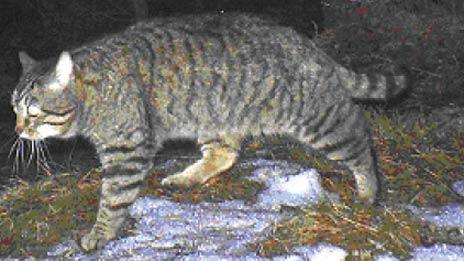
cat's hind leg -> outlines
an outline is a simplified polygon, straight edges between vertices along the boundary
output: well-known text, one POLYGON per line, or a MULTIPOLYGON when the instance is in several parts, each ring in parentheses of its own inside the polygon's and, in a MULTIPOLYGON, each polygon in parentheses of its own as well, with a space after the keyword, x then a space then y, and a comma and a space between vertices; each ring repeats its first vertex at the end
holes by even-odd
POLYGON ((343 101, 338 104, 327 106, 320 111, 317 115, 310 116, 303 120, 304 124, 299 128, 299 133, 292 133, 297 136, 300 141, 326 156, 330 160, 337 161, 348 167, 353 174, 356 182, 357 196, 358 201, 364 202, 370 204, 374 203, 379 189, 378 176, 374 149, 370 131, 370 127, 360 108, 349 102, 343 101))
POLYGON ((166 186, 187 187, 204 184, 209 179, 220 174, 229 169, 237 162, 239 155, 240 143, 241 139, 235 136, 224 136, 220 138, 203 142, 199 138, 199 143, 202 144, 201 150, 202 158, 193 164, 189 166, 183 171, 167 177, 162 180, 162 185, 166 186))

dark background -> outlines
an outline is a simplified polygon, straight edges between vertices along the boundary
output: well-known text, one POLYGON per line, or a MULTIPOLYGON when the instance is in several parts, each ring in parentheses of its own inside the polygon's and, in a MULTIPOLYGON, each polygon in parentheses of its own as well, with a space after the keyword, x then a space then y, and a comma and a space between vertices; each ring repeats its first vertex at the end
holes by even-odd
MULTIPOLYGON (((134 2, 130 0, 75 0, 71 1, 55 0, 1 0, 0 5, 0 187, 11 182, 18 177, 30 179, 38 176, 26 174, 37 173, 35 165, 26 170, 22 169, 17 173, 12 173, 12 166, 14 162, 14 155, 8 159, 8 154, 16 138, 14 131, 15 117, 10 105, 10 95, 21 73, 21 69, 18 58, 18 51, 25 51, 31 56, 39 60, 58 55, 62 50, 75 48, 101 36, 119 31, 141 19, 136 14, 134 2)), ((147 7, 146 11, 147 18, 172 15, 211 12, 251 12, 270 17, 282 24, 291 26, 303 34, 313 36, 315 32, 323 29, 322 3, 317 0, 291 0, 287 1, 279 0, 146 0, 147 7)), ((91 146, 81 139, 75 139, 70 141, 47 141, 54 158, 55 167, 62 168, 71 166, 71 155, 82 164, 88 161, 90 165, 97 164, 91 146)), ((182 144, 181 146, 191 146, 191 144, 182 144)))
MULTIPOLYGON (((389 72, 400 66, 410 69, 413 86, 407 96, 387 108, 376 105, 368 110, 379 111, 394 121, 411 128, 419 120, 427 125, 435 124, 433 143, 448 148, 450 144, 450 132, 464 126, 464 87, 464 52, 462 46, 464 39, 464 0, 397 0, 381 1, 359 0, 355 1, 339 0, 146 0, 146 19, 153 17, 210 12, 250 12, 269 17, 284 25, 293 27, 299 32, 314 38, 315 44, 341 64, 358 72, 389 72)), ((9 159, 8 154, 16 138, 14 131, 15 117, 10 105, 10 95, 21 73, 18 57, 18 51, 25 51, 38 60, 58 55, 62 51, 80 46, 91 40, 119 31, 139 20, 134 4, 137 0, 0 0, 0 186, 11 183, 15 177, 36 179, 37 170, 33 163, 30 170, 12 174, 14 155, 9 159)), ((74 160, 79 165, 98 165, 91 145, 80 139, 74 139, 69 141, 46 140, 53 155, 52 167, 68 171, 74 160)), ((192 143, 181 143, 168 146, 178 148, 192 147, 192 143)))
MULTIPOLYGON (((137 11, 134 4, 142 0, 0 0, 0 200, 11 191, 22 196, 17 200, 15 195, 0 205, 0 217, 17 221, 15 230, 7 221, 7 229, 0 228, 0 256, 3 248, 19 258, 29 254, 25 250, 43 254, 47 247, 70 235, 70 230, 59 232, 62 220, 72 220, 74 235, 81 233, 92 224, 82 221, 81 213, 95 213, 96 204, 82 206, 80 193, 89 194, 95 199, 97 193, 74 188, 81 183, 91 185, 97 191, 98 170, 88 171, 99 165, 92 146, 80 138, 64 141, 46 140, 52 157, 47 160, 51 170, 49 174, 32 158, 29 168, 21 167, 16 172, 12 171, 15 161, 15 117, 10 104, 10 95, 21 73, 18 57, 18 51, 25 51, 38 60, 58 55, 61 51, 72 49, 92 40, 121 30, 143 18, 210 12, 250 12, 269 17, 284 25, 293 27, 302 34, 310 36, 316 45, 340 64, 357 72, 397 73, 396 69, 404 67, 410 71, 411 89, 392 103, 362 104, 371 118, 383 189, 380 200, 382 206, 412 204, 430 207, 463 200, 450 187, 456 180, 462 180, 464 154, 464 1, 460 0, 190 0, 145 0, 147 7, 137 11), (68 196, 62 196, 63 189, 79 196, 70 204, 72 211, 64 210, 59 215, 48 211, 50 201, 67 202, 68 196), (39 226, 44 220, 49 227, 58 227, 57 231, 48 230, 53 236, 46 246, 39 236, 39 226), (42 191, 43 183, 37 181, 53 182, 52 191, 42 191), (31 218, 37 209, 45 210, 46 214, 31 218), (7 158, 11 147, 13 155, 7 158)), ((181 169, 200 157, 200 153, 193 143, 183 141, 166 144, 166 148, 158 154, 154 163, 174 159, 179 162, 173 169, 153 172, 147 183, 152 194, 173 199, 197 197, 216 198, 218 191, 227 198, 243 192, 241 179, 233 180, 243 169, 235 169, 233 175, 225 175, 213 185, 190 191, 170 191, 159 184, 162 178, 181 169)), ((309 157, 290 143, 280 140, 278 144, 272 139, 268 142, 259 139, 255 147, 244 147, 241 158, 258 157, 287 160, 317 168, 321 174, 323 186, 340 195, 350 196, 354 182, 351 175, 339 175, 339 170, 316 157, 309 157)), ((356 234, 341 221, 342 232, 330 241, 332 228, 317 236, 331 242, 343 242, 350 246, 360 243, 356 234)), ((402 227, 412 227, 400 219, 394 225, 399 235, 409 236, 402 227)), ((345 220, 357 220, 360 212, 356 211, 345 220)), ((404 252, 410 245, 409 241, 399 247, 404 252)), ((288 242, 288 232, 285 226, 285 239, 281 242, 288 242)), ((448 237, 438 242, 454 242, 448 237)), ((288 244, 276 247, 288 250, 288 244)), ((30 160, 27 151, 25 164, 30 160)), ((309 238, 303 232, 301 239, 309 238)), ((395 234, 394 245, 399 241, 395 234)))

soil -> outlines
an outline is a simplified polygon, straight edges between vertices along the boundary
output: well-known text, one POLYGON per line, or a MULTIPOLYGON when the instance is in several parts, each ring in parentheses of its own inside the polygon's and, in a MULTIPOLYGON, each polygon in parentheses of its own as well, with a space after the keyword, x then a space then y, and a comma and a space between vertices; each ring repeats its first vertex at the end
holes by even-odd
MULTIPOLYGON (((7 156, 15 138, 14 127, 15 117, 10 105, 10 94, 20 74, 20 66, 16 54, 22 49, 39 59, 57 55, 61 50, 78 46, 101 35, 117 31, 134 22, 133 13, 126 1, 98 1, 83 0, 64 5, 61 1, 56 0, 45 3, 38 1, 17 2, 12 0, 2 1, 1 16, 3 28, 0 34, 0 87, 0 153, 2 160, 0 164, 0 187, 8 184, 15 178, 35 179, 35 167, 20 173, 12 173, 13 160, 7 156)), ((312 36, 322 32, 323 27, 327 36, 340 25, 339 6, 330 5, 329 1, 322 3, 315 1, 292 1, 284 5, 276 1, 269 2, 264 9, 262 0, 252 1, 240 1, 233 4, 226 0, 217 1, 214 5, 207 1, 196 1, 194 5, 189 1, 169 1, 149 1, 149 16, 169 15, 177 12, 190 13, 222 10, 229 11, 250 11, 272 16, 284 24, 295 27, 302 33, 312 36)), ((427 124, 436 123, 438 127, 434 131, 434 142, 444 147, 449 146, 449 135, 456 130, 464 127, 464 96, 445 89, 431 89, 429 85, 424 85, 423 80, 428 72, 410 69, 411 75, 419 84, 413 82, 411 90, 393 103, 366 105, 367 110, 382 112, 398 122, 410 127, 418 120, 427 124)), ((80 138, 72 141, 48 141, 56 165, 65 166, 74 166, 80 170, 96 164, 95 154, 90 144, 80 138)), ((342 64, 359 71, 363 71, 369 61, 362 61, 362 53, 358 55, 345 52, 340 53, 333 44, 316 37, 316 43, 342 64)), ((358 49, 369 49, 369 42, 358 41, 353 44, 359 45, 358 49)), ((409 55, 410 48, 405 48, 394 55, 404 57, 409 55)), ((182 146, 189 144, 185 149, 192 150, 192 143, 178 143, 182 146)), ((416 11, 413 4, 411 10, 416 11)))
MULTIPOLYGON (((229 0, 210 1, 206 0, 189 1, 149 0, 149 16, 169 15, 177 12, 192 13, 211 11, 250 11, 270 15, 284 24, 295 27, 300 32, 315 38, 315 43, 340 63, 359 72, 376 70, 387 71, 403 66, 407 67, 412 79, 411 89, 401 97, 388 104, 363 104, 367 111, 383 113, 395 122, 410 128, 418 121, 426 125, 438 125, 433 131, 433 145, 446 150, 451 147, 450 135, 460 129, 464 129, 464 93, 460 73, 464 58, 458 53, 452 73, 443 70, 436 73, 428 57, 437 58, 425 52, 419 54, 420 60, 407 64, 416 46, 405 45, 396 50, 390 61, 370 57, 377 43, 368 41, 361 37, 339 38, 340 31, 348 36, 351 32, 338 29, 352 20, 341 20, 340 6, 334 6, 337 0, 319 2, 306 0, 282 1, 267 1, 266 8, 260 8, 265 0, 249 1, 241 0, 233 3, 229 0), (335 34, 335 38, 329 38, 335 34)), ((58 0, 43 1, 37 0, 24 1, 6 0, 0 4, 0 57, 0 160, 0 190, 13 187, 20 180, 34 181, 49 173, 38 170, 33 161, 28 169, 23 168, 18 172, 13 172, 14 154, 11 158, 7 156, 16 137, 14 130, 15 117, 10 105, 10 95, 20 75, 20 66, 17 57, 18 51, 25 50, 34 57, 39 59, 55 56, 62 50, 79 46, 90 40, 122 29, 135 21, 133 11, 126 0, 85 0, 65 2, 58 0)), ((54 173, 67 172, 85 172, 99 164, 92 145, 80 138, 69 140, 51 140, 47 142, 53 160, 50 164, 54 173)), ((175 141, 167 143, 156 159, 159 162, 169 159, 195 159, 200 156, 198 148, 192 141, 175 141)), ((422 6, 413 6, 404 9, 414 17, 419 17, 422 6)), ((358 6, 351 2, 349 8, 360 14, 366 12, 361 3, 367 1, 360 1, 358 6)), ((458 44, 464 37, 464 30, 456 29, 456 34, 452 37, 458 44)), ((244 155, 243 158, 254 157, 272 145, 265 143, 263 150, 253 155, 244 155)), ((286 154, 286 147, 271 149, 276 153, 286 154)))

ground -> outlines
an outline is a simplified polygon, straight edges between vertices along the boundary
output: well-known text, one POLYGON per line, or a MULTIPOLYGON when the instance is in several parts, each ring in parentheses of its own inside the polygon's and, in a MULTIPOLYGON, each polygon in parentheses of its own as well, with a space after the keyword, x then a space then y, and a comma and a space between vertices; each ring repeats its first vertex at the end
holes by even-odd
MULTIPOLYGON (((312 154, 307 154, 297 145, 280 138, 251 139, 245 147, 242 160, 262 158, 298 163, 307 168, 314 168, 320 173, 323 188, 340 196, 340 205, 324 202, 311 207, 297 209, 292 219, 276 224, 274 231, 256 247, 256 253, 261 256, 279 255, 295 247, 327 242, 347 250, 349 257, 370 259, 373 255, 386 250, 401 258, 410 256, 415 246, 445 243, 463 246, 462 224, 443 229, 416 219, 412 207, 423 209, 437 209, 450 203, 464 204, 464 199, 452 187, 464 178, 464 97, 463 78, 464 51, 461 47, 464 36, 464 15, 459 1, 414 0, 408 1, 355 1, 323 0, 325 22, 324 30, 314 36, 315 43, 340 63, 359 72, 372 71, 400 71, 405 67, 413 80, 411 89, 404 97, 387 104, 365 104, 366 113, 373 126, 383 187, 379 206, 369 207, 352 205, 353 181, 348 172, 312 154)), ((0 204, 0 256, 24 257, 30 255, 43 256, 48 248, 68 238, 77 238, 89 229, 94 219, 99 181, 98 163, 90 146, 82 142, 51 142, 50 148, 54 161, 52 175, 38 174, 34 164, 26 174, 11 176, 12 161, 6 162, 0 171, 2 175, 1 184, 13 189, 2 193, 0 204)), ((265 190, 265 184, 244 179, 253 170, 238 167, 222 177, 214 179, 205 186, 186 191, 164 189, 158 184, 162 178, 185 166, 200 155, 192 143, 174 143, 166 145, 168 149, 160 153, 157 162, 175 159, 178 163, 170 172, 158 168, 147 180, 145 195, 152 195, 172 201, 200 204, 204 202, 223 202, 230 199, 254 200, 259 192, 265 190)), ((8 104, 8 92, 14 85, 19 72, 15 52, 22 47, 35 46, 31 49, 39 58, 47 56, 47 52, 59 52, 60 48, 81 44, 84 40, 74 33, 61 35, 51 44, 47 37, 32 39, 28 45, 24 45, 24 34, 14 34, 14 26, 0 36, 3 46, 17 46, 4 51, 0 68, 2 89, 6 93, 0 96, 3 105, 8 104)), ((6 160, 11 143, 5 138, 12 136, 13 120, 2 121, 1 132, 4 138, 1 154, 6 160)), ((103 29, 91 24, 96 19, 105 19, 101 12, 88 21, 87 28, 98 31, 103 29)), ((40 14, 53 24, 60 17, 41 10, 40 14)), ((130 23, 130 13, 114 23, 116 28, 130 23)), ((6 108, 0 112, 2 119, 13 119, 12 113, 6 108)), ((131 232, 130 223, 124 232, 131 232)), ((34 30, 29 28, 30 35, 34 30)))

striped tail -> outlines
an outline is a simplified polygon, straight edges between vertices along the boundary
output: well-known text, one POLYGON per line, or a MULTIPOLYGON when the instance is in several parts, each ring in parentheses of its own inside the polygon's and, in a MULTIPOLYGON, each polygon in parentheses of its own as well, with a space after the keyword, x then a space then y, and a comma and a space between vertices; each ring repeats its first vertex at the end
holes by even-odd
POLYGON ((409 78, 408 73, 401 75, 385 74, 358 74, 339 65, 336 69, 338 80, 341 82, 342 86, 348 90, 354 100, 365 101, 380 101, 387 102, 396 97, 404 93, 409 88, 409 78))

